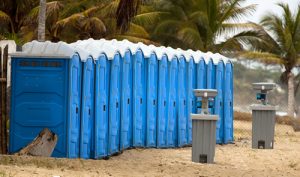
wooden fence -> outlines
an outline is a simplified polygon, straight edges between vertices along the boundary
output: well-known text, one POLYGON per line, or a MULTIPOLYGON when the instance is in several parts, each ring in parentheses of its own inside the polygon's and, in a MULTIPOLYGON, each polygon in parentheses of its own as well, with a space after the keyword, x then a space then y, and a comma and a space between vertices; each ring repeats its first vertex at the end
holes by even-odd
POLYGON ((0 97, 1 101, 0 112, 0 154, 5 154, 7 153, 8 141, 8 133, 9 111, 9 107, 7 81, 7 73, 8 53, 8 45, 6 45, 2 50, 0 46, 0 68, 1 66, 0 73, 0 79, 1 83, 0 90, 0 97))

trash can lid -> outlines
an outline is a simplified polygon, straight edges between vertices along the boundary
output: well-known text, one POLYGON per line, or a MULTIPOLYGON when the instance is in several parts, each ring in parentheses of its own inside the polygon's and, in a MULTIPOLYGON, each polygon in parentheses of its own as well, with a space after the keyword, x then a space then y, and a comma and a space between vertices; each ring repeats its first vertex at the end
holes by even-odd
POLYGON ((256 104, 252 104, 250 107, 251 110, 259 110, 272 111, 272 110, 276 111, 278 109, 277 106, 269 105, 256 104))
POLYGON ((200 114, 191 114, 191 119, 194 120, 204 120, 213 121, 217 121, 219 118, 219 116, 217 115, 200 114))

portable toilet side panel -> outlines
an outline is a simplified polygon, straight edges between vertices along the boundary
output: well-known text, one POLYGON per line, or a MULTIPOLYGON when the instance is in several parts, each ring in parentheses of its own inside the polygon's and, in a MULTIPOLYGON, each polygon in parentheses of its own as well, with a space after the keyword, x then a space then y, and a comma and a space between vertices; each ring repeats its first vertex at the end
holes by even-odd
POLYGON ((233 133, 234 128, 233 127, 233 72, 232 63, 226 63, 225 74, 224 94, 224 137, 224 143, 228 143, 233 142, 234 138, 233 133))
POLYGON ((69 124, 70 126, 68 130, 68 136, 67 153, 67 157, 72 158, 77 158, 79 157, 80 137, 80 121, 81 99, 81 80, 82 66, 80 59, 78 55, 74 55, 72 60, 70 60, 69 65, 70 70, 69 73, 69 96, 70 94, 69 100, 70 104, 69 105, 69 109, 68 113, 70 118, 70 122, 69 124))
POLYGON ((80 157, 86 159, 90 158, 94 158, 94 62, 92 58, 88 58, 86 62, 83 63, 83 72, 82 99, 81 126, 81 134, 80 153, 80 157))
MULTIPOLYGON (((54 157, 67 157, 67 135, 69 127, 68 107, 69 87, 69 64, 70 58, 55 59, 49 58, 12 57, 12 77, 11 94, 10 141, 9 152, 14 153, 18 151, 29 143, 39 134, 41 130, 47 127, 58 136, 58 141, 52 155, 54 157)), ((78 132, 74 132, 77 137, 74 137, 74 144, 77 144, 78 136, 78 132)), ((72 155, 76 156, 76 150, 72 149, 72 155)))
POLYGON ((121 135, 120 145, 120 149, 123 150, 128 148, 132 146, 132 56, 130 51, 126 51, 125 55, 122 61, 122 73, 121 77, 122 77, 121 83, 122 81, 121 87, 122 85, 121 100, 121 132, 120 137, 121 135))
POLYGON ((135 55, 133 65, 133 146, 136 147, 144 147, 145 145, 146 133, 146 106, 145 94, 146 90, 145 85, 145 65, 144 58, 143 54, 141 50, 138 50, 135 55))
POLYGON ((109 91, 110 69, 110 63, 109 61, 104 54, 100 56, 96 62, 95 77, 95 132, 95 157, 96 159, 101 158, 108 156, 108 120, 109 122, 108 115, 108 107, 109 91))
POLYGON ((164 55, 161 60, 158 61, 159 67, 158 76, 159 74, 158 81, 158 105, 157 110, 158 108, 157 115, 157 147, 160 148, 166 148, 167 146, 167 129, 166 131, 167 126, 168 108, 168 64, 166 55, 164 55))
POLYGON ((147 88, 147 121, 146 126, 147 124, 147 129, 146 136, 147 134, 146 141, 146 146, 149 147, 156 147, 156 135, 157 129, 156 131, 157 124, 156 119, 157 121, 157 97, 158 77, 158 63, 156 55, 153 52, 148 60, 147 58, 146 61, 147 65, 146 63, 147 70, 146 74, 147 88))
POLYGON ((178 74, 178 62, 176 57, 175 57, 168 63, 169 65, 169 71, 168 69, 169 75, 169 84, 168 95, 169 93, 168 102, 168 107, 167 126, 167 146, 170 147, 176 147, 178 138, 177 137, 177 94, 178 74))
POLYGON ((187 94, 187 117, 188 121, 187 126, 187 143, 190 144, 192 143, 192 122, 190 114, 192 113, 196 113, 196 108, 195 103, 196 105, 196 99, 194 95, 193 91, 196 87, 196 66, 192 57, 187 64, 187 68, 186 66, 187 72, 186 74, 187 78, 186 77, 187 85, 187 90, 186 88, 187 94))
POLYGON ((187 126, 188 122, 187 115, 187 102, 186 97, 187 99, 186 93, 187 95, 186 86, 186 62, 184 57, 180 57, 178 61, 178 80, 177 84, 178 88, 177 92, 178 94, 178 114, 177 118, 178 128, 178 146, 181 147, 185 145, 187 145, 187 126))
POLYGON ((224 106, 223 99, 224 81, 224 65, 223 61, 220 61, 217 66, 216 71, 216 89, 218 93, 216 97, 215 98, 215 114, 219 115, 219 118, 217 122, 216 123, 216 140, 218 144, 223 143, 224 133, 224 115, 223 104, 224 106))
MULTIPOLYGON (((203 58, 202 58, 196 66, 197 66, 197 71, 196 88, 199 89, 206 89, 207 87, 207 69, 208 69, 206 64, 203 58)), ((196 112, 198 112, 198 114, 201 110, 201 108, 198 108, 196 104, 195 106, 196 112)), ((195 98, 199 100, 200 102, 201 98, 195 98)))
POLYGON ((111 60, 110 81, 110 85, 109 106, 109 155, 115 154, 115 153, 119 152, 120 140, 120 98, 121 84, 120 80, 121 68, 121 58, 120 54, 116 54, 113 60, 111 60))

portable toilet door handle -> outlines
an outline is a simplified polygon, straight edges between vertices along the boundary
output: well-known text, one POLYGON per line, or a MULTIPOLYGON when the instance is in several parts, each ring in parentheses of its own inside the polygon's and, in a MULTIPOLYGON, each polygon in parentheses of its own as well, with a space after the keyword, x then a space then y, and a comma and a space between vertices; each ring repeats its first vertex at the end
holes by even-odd
POLYGON ((154 98, 153 103, 154 106, 156 104, 156 100, 154 98))
POLYGON ((127 104, 130 104, 130 99, 128 97, 127 104))
POLYGON ((78 114, 78 110, 79 111, 77 106, 76 109, 76 114, 78 114))
POLYGON ((143 101, 141 97, 140 99, 140 103, 141 105, 143 101))
POLYGON ((174 100, 173 104, 174 108, 176 106, 176 102, 174 100))
POLYGON ((118 108, 118 102, 116 102, 116 108, 118 108))
POLYGON ((164 101, 164 106, 166 106, 166 101, 164 101))
POLYGON ((103 111, 106 111, 106 105, 103 105, 103 111))
POLYGON ((186 105, 186 100, 184 100, 184 105, 186 105))
POLYGON ((91 110, 89 108, 88 112, 89 116, 91 114, 91 110))

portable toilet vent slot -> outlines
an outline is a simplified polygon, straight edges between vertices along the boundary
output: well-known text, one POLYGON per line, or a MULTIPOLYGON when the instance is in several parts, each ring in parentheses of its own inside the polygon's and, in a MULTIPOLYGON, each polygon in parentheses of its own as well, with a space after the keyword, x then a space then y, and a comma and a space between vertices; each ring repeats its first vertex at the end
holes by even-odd
POLYGON ((259 104, 255 104, 251 105, 252 113, 252 148, 257 149, 273 149, 274 136, 275 122, 275 117, 276 107, 269 104, 267 98, 267 93, 275 88, 275 84, 271 83, 254 83, 253 85, 253 89, 257 92, 256 95, 256 99, 261 101, 261 103, 259 104))
POLYGON ((198 102, 196 107, 201 108, 199 114, 191 114, 192 122, 192 161, 200 163, 213 163, 214 161, 215 150, 216 138, 216 123, 219 118, 218 115, 212 115, 210 111, 214 106, 214 99, 217 95, 217 90, 211 89, 195 89, 194 94, 197 98, 198 102), (201 97, 203 99, 198 99, 201 97))

